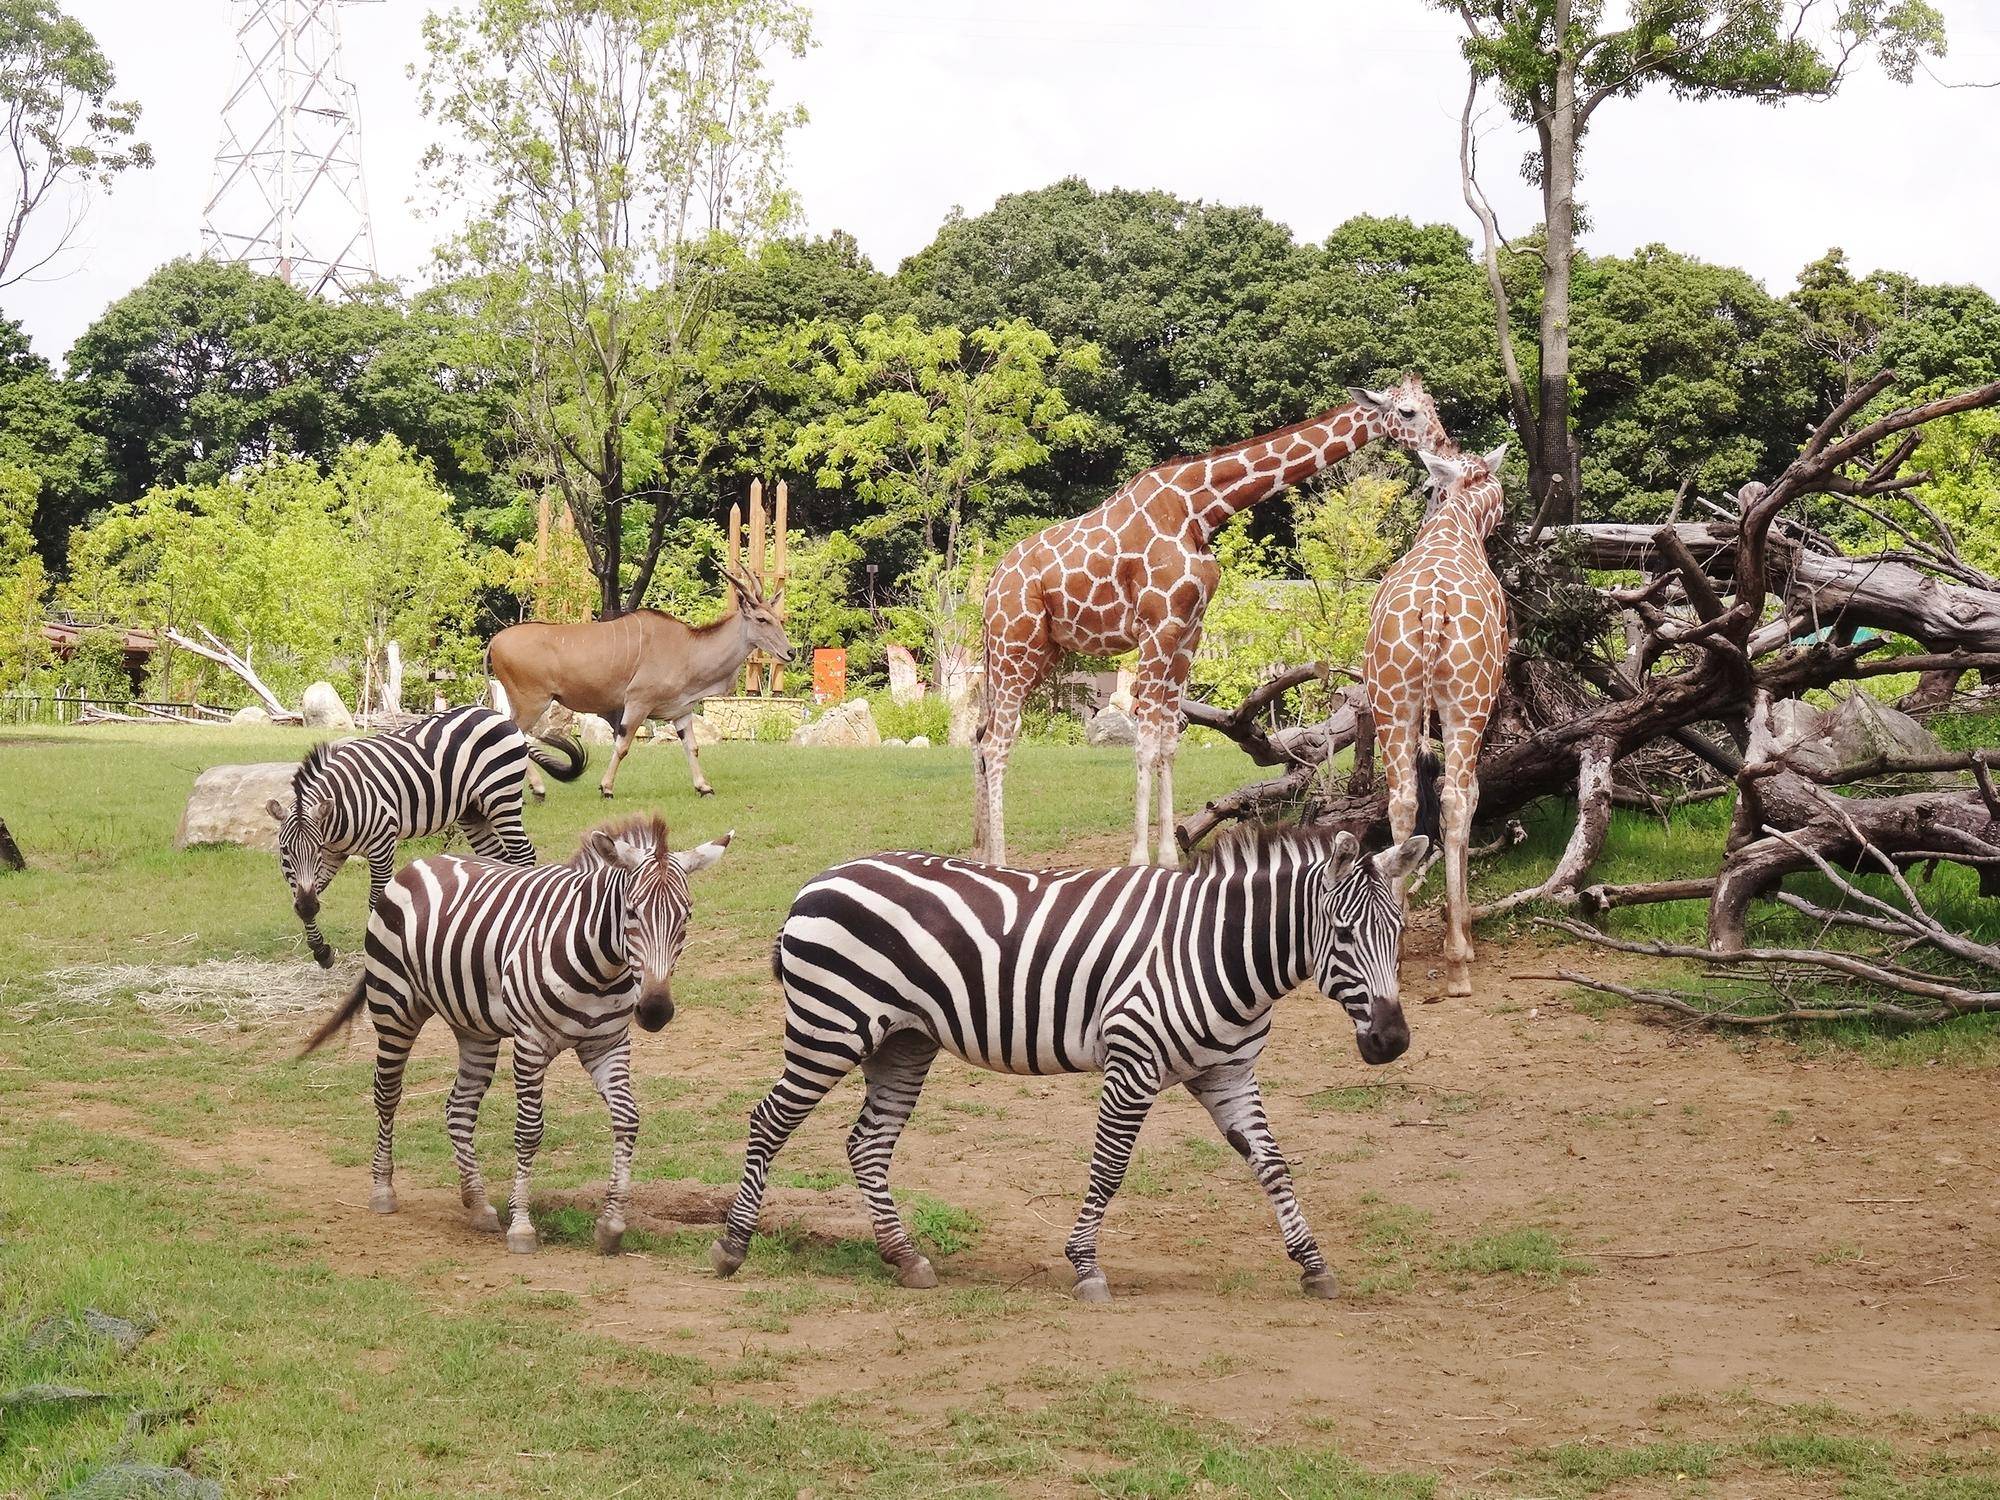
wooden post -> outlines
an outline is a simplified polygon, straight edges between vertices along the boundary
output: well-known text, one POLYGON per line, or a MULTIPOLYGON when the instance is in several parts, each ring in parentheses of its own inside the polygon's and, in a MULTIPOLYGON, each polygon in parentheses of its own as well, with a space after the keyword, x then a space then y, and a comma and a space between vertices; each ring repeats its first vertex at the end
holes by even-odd
MULTIPOLYGON (((753 479, 750 489, 746 545, 746 575, 762 589, 766 551, 764 493, 761 479, 753 479)), ((749 695, 758 695, 764 685, 767 662, 764 653, 756 652, 751 655, 745 666, 745 692, 749 695)))
POLYGON ((538 496, 535 597, 534 610, 537 618, 548 619, 548 606, 551 505, 545 489, 538 496))
MULTIPOLYGON (((787 529, 788 525, 788 483, 781 479, 777 483, 773 527, 774 573, 772 581, 766 588, 766 598, 783 591, 788 577, 787 529)), ((768 671, 771 690, 775 695, 783 692, 783 674, 780 666, 774 662, 768 671)), ((785 617, 785 611, 781 601, 775 612, 781 623, 785 617)))

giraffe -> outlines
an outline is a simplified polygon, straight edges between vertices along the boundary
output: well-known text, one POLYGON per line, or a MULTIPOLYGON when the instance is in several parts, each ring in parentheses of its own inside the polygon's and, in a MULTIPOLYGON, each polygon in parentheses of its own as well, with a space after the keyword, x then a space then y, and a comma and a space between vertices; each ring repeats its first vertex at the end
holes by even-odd
POLYGON ((1139 660, 1135 693, 1137 779, 1132 865, 1148 863, 1149 799, 1158 782, 1158 863, 1171 866, 1179 861, 1174 835, 1172 775, 1185 684, 1218 573, 1210 539, 1232 515, 1309 478, 1372 441, 1387 438, 1413 450, 1455 451, 1419 378, 1412 373, 1388 390, 1352 389, 1352 400, 1317 417, 1191 458, 1174 459, 1135 476, 1092 512, 1048 527, 1011 549, 993 573, 985 597, 985 687, 974 752, 974 857, 997 865, 1005 862, 1003 782, 1025 701, 1065 652, 1108 657, 1137 649, 1139 660))
POLYGON ((1483 735, 1500 686, 1508 644, 1506 598, 1485 557, 1484 542, 1502 515, 1503 497, 1498 474, 1507 449, 1505 443, 1488 454, 1459 458, 1424 451, 1421 456, 1434 489, 1432 504, 1411 548, 1386 574, 1372 606, 1362 668, 1389 790, 1389 815, 1393 838, 1408 838, 1416 821, 1418 752, 1434 711, 1444 749, 1441 803, 1446 880, 1448 993, 1470 995, 1471 941, 1466 869, 1469 831, 1478 796, 1477 761, 1483 735))

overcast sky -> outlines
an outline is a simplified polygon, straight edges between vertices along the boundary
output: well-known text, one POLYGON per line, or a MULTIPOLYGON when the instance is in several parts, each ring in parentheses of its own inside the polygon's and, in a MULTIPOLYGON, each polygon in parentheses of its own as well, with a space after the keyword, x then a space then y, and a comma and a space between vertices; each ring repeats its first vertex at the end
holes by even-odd
MULTIPOLYGON (((1164 188, 1185 196, 1256 205, 1309 240, 1363 211, 1474 226, 1459 197, 1455 150, 1464 83, 1454 20, 1412 0, 818 0, 811 56, 782 68, 784 86, 813 116, 794 141, 791 175, 813 230, 848 229, 884 270, 926 243, 953 204, 978 213, 1000 196, 1078 173, 1098 187, 1164 188)), ((1583 194, 1593 225, 1586 247, 1614 254, 1657 240, 1710 260, 1743 266, 1782 293, 1804 263, 1839 243, 1857 265, 2000 288, 2000 90, 1947 90, 1925 79, 1905 90, 1868 75, 1834 101, 1773 110, 1745 104, 1678 105, 1661 93, 1605 106, 1589 138, 1583 194)), ((62 0, 96 35, 116 66, 120 93, 138 98, 159 163, 95 204, 57 276, 0 292, 0 303, 53 358, 106 306, 169 257, 196 252, 233 47, 230 0, 62 0)), ((417 161, 430 137, 405 69, 420 56, 420 19, 435 0, 381 0, 344 9, 348 74, 359 87, 381 271, 413 284, 425 275, 435 229, 417 201, 417 161)), ((1940 0, 1953 38, 1944 79, 2000 78, 2000 2, 1940 0)), ((1504 133, 1488 140, 1484 162, 1509 232, 1530 229, 1538 214, 1516 171, 1524 142, 1504 133)))

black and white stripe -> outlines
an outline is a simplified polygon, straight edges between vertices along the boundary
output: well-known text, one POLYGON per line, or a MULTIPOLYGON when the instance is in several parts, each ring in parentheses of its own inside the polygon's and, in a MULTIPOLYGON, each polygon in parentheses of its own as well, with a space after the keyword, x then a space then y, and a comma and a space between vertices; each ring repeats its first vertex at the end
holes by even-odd
POLYGON ((366 1005, 378 1039, 373 1096, 379 1116, 370 1207, 394 1213, 393 1130, 407 1059, 424 1024, 440 1016, 459 1039, 459 1070, 446 1107, 447 1127, 461 1179, 461 1197, 475 1228, 498 1229, 474 1152, 474 1124, 503 1040, 511 1040, 517 1104, 515 1169, 506 1244, 518 1252, 537 1248, 528 1208, 530 1171, 543 1130, 542 1090, 547 1069, 557 1055, 573 1048, 609 1108, 614 1138, 612 1178, 595 1232, 599 1250, 615 1254, 621 1242, 638 1117, 630 1085, 630 1022, 658 1031, 674 1014, 669 979, 684 945, 690 906, 687 877, 721 858, 730 836, 685 852, 670 852, 664 822, 643 817, 593 831, 568 863, 526 870, 482 860, 440 855, 414 861, 394 878, 370 916, 364 972, 347 1002, 305 1045, 312 1052, 366 1005))
POLYGON ((316 925, 320 896, 347 858, 361 856, 369 863, 372 907, 393 875, 398 840, 429 835, 457 822, 478 855, 522 866, 533 866, 536 856, 522 826, 523 778, 531 760, 562 780, 573 780, 584 770, 584 751, 575 741, 554 742, 562 757, 533 744, 507 717, 482 706, 470 706, 428 716, 400 729, 369 737, 317 745, 307 754, 295 776, 291 809, 271 800, 267 809, 278 822, 279 860, 314 954, 323 967, 331 965, 332 953, 316 925))
POLYGON ((816 1104, 856 1066, 866 1078, 866 1101, 847 1143, 850 1161, 871 1213, 881 1253, 905 1286, 934 1286, 934 1271, 907 1236, 889 1195, 888 1160, 939 1050, 998 1071, 1026 1074, 1102 1071, 1103 1095, 1085 1202, 1066 1247, 1085 1301, 1110 1295, 1095 1252, 1099 1225, 1155 1097, 1175 1083, 1188 1088, 1252 1167, 1276 1208, 1288 1254, 1301 1265, 1308 1291, 1331 1296, 1333 1280, 1296 1203, 1284 1157, 1271 1135, 1254 1074, 1278 998, 1310 978, 1349 1014, 1363 1059, 1387 1063, 1409 1044, 1396 984, 1401 928, 1395 883, 1426 851, 1424 837, 1365 859, 1351 836, 1295 830, 1230 838, 1193 870, 1140 867, 1031 872, 918 853, 889 853, 836 866, 813 879, 796 898, 772 956, 786 998, 782 1077, 752 1113, 742 1186, 710 1256, 720 1274, 732 1274, 747 1253, 773 1156, 816 1104))

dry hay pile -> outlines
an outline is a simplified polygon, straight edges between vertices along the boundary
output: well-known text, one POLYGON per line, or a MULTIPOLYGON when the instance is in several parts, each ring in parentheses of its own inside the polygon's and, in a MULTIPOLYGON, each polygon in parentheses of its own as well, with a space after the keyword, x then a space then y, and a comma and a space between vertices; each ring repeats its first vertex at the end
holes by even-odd
POLYGON ((353 982, 351 977, 336 977, 305 961, 209 960, 189 965, 147 964, 82 965, 51 969, 46 976, 53 988, 45 1001, 28 1003, 26 1011, 131 1008, 194 1029, 233 1028, 324 1011, 341 1002, 353 982))

